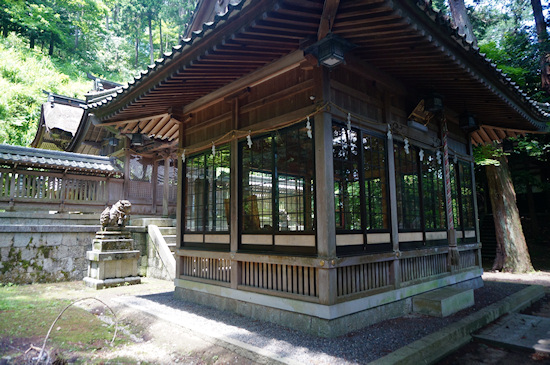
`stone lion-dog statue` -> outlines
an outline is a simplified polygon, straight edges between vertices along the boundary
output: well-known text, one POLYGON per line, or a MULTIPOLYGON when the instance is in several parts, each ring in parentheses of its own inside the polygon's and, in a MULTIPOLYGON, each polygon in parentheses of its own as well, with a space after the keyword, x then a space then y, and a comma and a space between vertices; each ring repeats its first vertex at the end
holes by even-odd
POLYGON ((105 210, 101 214, 100 218, 100 222, 103 230, 107 227, 124 227, 128 223, 130 216, 131 205, 130 201, 126 200, 120 200, 111 207, 112 208, 106 207, 105 210))

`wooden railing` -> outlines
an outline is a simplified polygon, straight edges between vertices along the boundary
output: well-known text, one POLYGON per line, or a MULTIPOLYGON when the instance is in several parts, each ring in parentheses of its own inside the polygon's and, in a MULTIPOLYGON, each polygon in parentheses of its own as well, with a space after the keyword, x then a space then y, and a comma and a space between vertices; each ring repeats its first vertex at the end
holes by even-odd
POLYGON ((426 278, 438 275, 448 273, 447 258, 447 253, 437 253, 435 254, 404 258, 400 260, 401 276, 401 281, 404 283, 426 278))
POLYGON ((391 261, 385 261, 379 262, 361 264, 341 267, 337 267, 337 296, 343 296, 388 287, 393 285, 390 269, 391 265, 391 261))
POLYGON ((122 198, 123 194, 122 188, 123 180, 113 178, 67 174, 44 171, 22 170, 11 170, 1 169, 0 174, 0 206, 9 209, 33 209, 59 211, 75 210, 84 211, 96 211, 122 198))
MULTIPOLYGON (((447 262, 448 247, 437 247, 420 250, 405 251, 396 256, 391 253, 382 253, 365 256, 348 257, 328 262, 319 258, 261 255, 255 260, 254 254, 204 251, 180 249, 178 251, 180 266, 177 277, 181 279, 193 280, 275 296, 317 302, 321 301, 320 275, 322 270, 335 270, 336 301, 341 302, 442 278, 453 273, 447 262), (231 270, 239 270, 232 277, 231 270)), ((478 245, 461 248, 459 271, 479 268, 478 251, 478 245)))
POLYGON ((318 293, 316 268, 293 265, 289 265, 269 263, 241 262, 241 269, 242 276, 241 285, 263 289, 287 293, 316 297, 318 293))
MULTIPOLYGON (((63 212, 67 211, 100 212, 106 207, 121 199, 127 199, 132 201, 132 214, 160 214, 162 209, 154 208, 151 182, 128 181, 128 194, 124 194, 124 178, 70 174, 65 174, 57 172, 16 169, 0 169, 0 209, 55 211, 63 212)), ((175 213, 176 199, 169 199, 169 213, 175 213)), ((170 191, 172 198, 176 193, 178 188, 170 186, 170 191)), ((163 191, 162 185, 157 187, 157 191, 163 191)), ((159 204, 158 199, 156 204, 162 206, 162 197, 159 204)))
POLYGON ((190 277, 229 283, 231 276, 231 260, 225 259, 212 258, 192 257, 181 257, 181 267, 180 271, 182 275, 190 277))

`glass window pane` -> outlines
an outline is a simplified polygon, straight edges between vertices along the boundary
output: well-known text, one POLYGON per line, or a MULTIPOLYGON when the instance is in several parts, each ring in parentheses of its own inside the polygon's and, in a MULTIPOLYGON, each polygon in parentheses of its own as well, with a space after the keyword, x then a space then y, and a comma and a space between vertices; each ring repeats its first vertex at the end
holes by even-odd
POLYGON ((438 163, 434 152, 429 151, 425 151, 425 155, 422 164, 422 179, 423 201, 425 225, 427 230, 442 230, 446 229, 445 194, 443 172, 443 164, 438 163))
POLYGON ((251 148, 246 147, 242 149, 242 197, 243 207, 241 224, 243 233, 252 233, 266 231, 271 233, 273 225, 273 208, 272 204, 273 200, 273 155, 272 136, 267 136, 253 140, 253 144, 251 148))
POLYGON ((475 228, 475 226, 473 196, 472 178, 471 163, 463 161, 459 161, 459 171, 461 179, 460 189, 462 209, 462 216, 464 229, 471 229, 475 228))
POLYGON ((308 137, 306 127, 286 129, 277 134, 275 139, 276 143, 276 153, 277 175, 278 225, 279 231, 313 231, 314 203, 314 165, 311 161, 313 157, 313 140, 308 137))
POLYGON ((395 168, 398 217, 399 229, 408 230, 420 230, 422 227, 421 221, 420 200, 418 162, 418 150, 415 146, 410 146, 408 155, 405 150, 404 143, 394 142, 395 168))
POLYGON ((202 232, 204 228, 204 219, 205 175, 205 164, 204 155, 198 155, 196 156, 188 157, 186 163, 186 180, 185 185, 186 189, 185 194, 185 230, 189 232, 202 232))
POLYGON ((389 229, 387 181, 386 168, 386 139, 365 135, 363 137, 363 165, 365 189, 366 221, 366 229, 389 229))
POLYGON ((334 180, 335 214, 336 229, 344 230, 361 230, 361 203, 360 172, 361 161, 358 131, 350 130, 337 125, 333 125, 333 146, 334 180))

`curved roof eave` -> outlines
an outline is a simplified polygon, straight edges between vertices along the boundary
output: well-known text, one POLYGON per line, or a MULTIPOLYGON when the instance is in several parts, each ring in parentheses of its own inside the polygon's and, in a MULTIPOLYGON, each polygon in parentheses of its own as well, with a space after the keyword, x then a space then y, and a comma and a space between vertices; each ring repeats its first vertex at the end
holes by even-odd
POLYGON ((486 85, 493 93, 497 94, 508 103, 510 107, 514 109, 519 113, 534 127, 541 132, 550 132, 550 113, 541 108, 537 102, 526 94, 521 88, 490 59, 483 54, 478 47, 467 41, 465 35, 458 33, 458 28, 452 24, 449 18, 433 8, 430 1, 416 0, 416 6, 428 16, 433 21, 431 25, 434 27, 439 27, 442 32, 434 32, 434 34, 441 34, 448 33, 451 39, 455 40, 457 45, 463 50, 465 56, 468 57, 473 65, 477 64, 481 67, 485 67, 489 72, 482 72, 483 75, 489 76, 486 85))

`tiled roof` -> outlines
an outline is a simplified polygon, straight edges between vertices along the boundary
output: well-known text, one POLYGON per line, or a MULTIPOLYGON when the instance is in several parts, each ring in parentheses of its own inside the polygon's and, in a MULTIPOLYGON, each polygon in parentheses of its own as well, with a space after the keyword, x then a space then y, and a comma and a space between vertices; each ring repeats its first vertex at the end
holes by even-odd
POLYGON ((112 159, 107 157, 80 154, 67 152, 55 151, 33 148, 5 145, 0 145, 0 163, 21 166, 39 168, 49 168, 65 170, 75 172, 90 172, 108 174, 115 174, 120 172, 115 166, 112 159))
MULTIPOLYGON (((444 15, 434 10, 429 0, 390 0, 376 2, 393 9, 395 14, 407 21, 412 20, 407 16, 401 15, 407 12, 411 17, 418 18, 418 13, 428 31, 426 32, 415 24, 409 26, 411 40, 417 36, 428 39, 428 43, 436 49, 446 48, 441 53, 442 60, 454 57, 453 51, 462 59, 454 62, 454 70, 466 70, 471 80, 478 82, 477 90, 485 89, 502 100, 531 124, 530 130, 535 129, 543 131, 548 129, 545 123, 550 117, 548 111, 541 107, 523 91, 489 59, 464 38, 444 15), (444 38, 438 38, 437 33, 444 34, 444 38), (441 47, 440 40, 445 43, 445 47, 441 47)), ((213 51, 206 51, 178 69, 173 64, 184 55, 197 48, 196 43, 232 19, 241 17, 243 9, 253 7, 256 2, 249 0, 243 0, 236 5, 229 5, 226 14, 215 16, 213 21, 203 24, 202 30, 191 32, 190 38, 183 40, 161 59, 156 61, 126 86, 107 96, 88 105, 99 117, 100 121, 113 118, 120 113, 128 116, 129 120, 137 116, 128 113, 137 113, 139 102, 143 104, 156 88, 162 88, 174 73, 182 73, 186 69, 191 70, 195 64, 207 61, 213 51)), ((245 29, 252 34, 257 24, 254 22, 245 29)), ((407 70, 400 69, 399 75, 412 76, 407 70)), ((387 72, 385 65, 390 63, 374 65, 387 72)), ((340 5, 355 6, 352 1, 340 5)), ((370 57, 366 57, 366 62, 375 62, 370 57)), ((336 30, 339 20, 337 16, 334 26, 336 30)), ((276 3, 294 3, 289 0, 276 3)), ((375 41, 376 37, 370 37, 368 41, 375 41)), ((187 86, 187 90, 193 90, 192 86, 187 86)), ((225 42, 232 42, 229 37, 225 42)), ((429 76, 422 79, 429 81, 429 76)))

